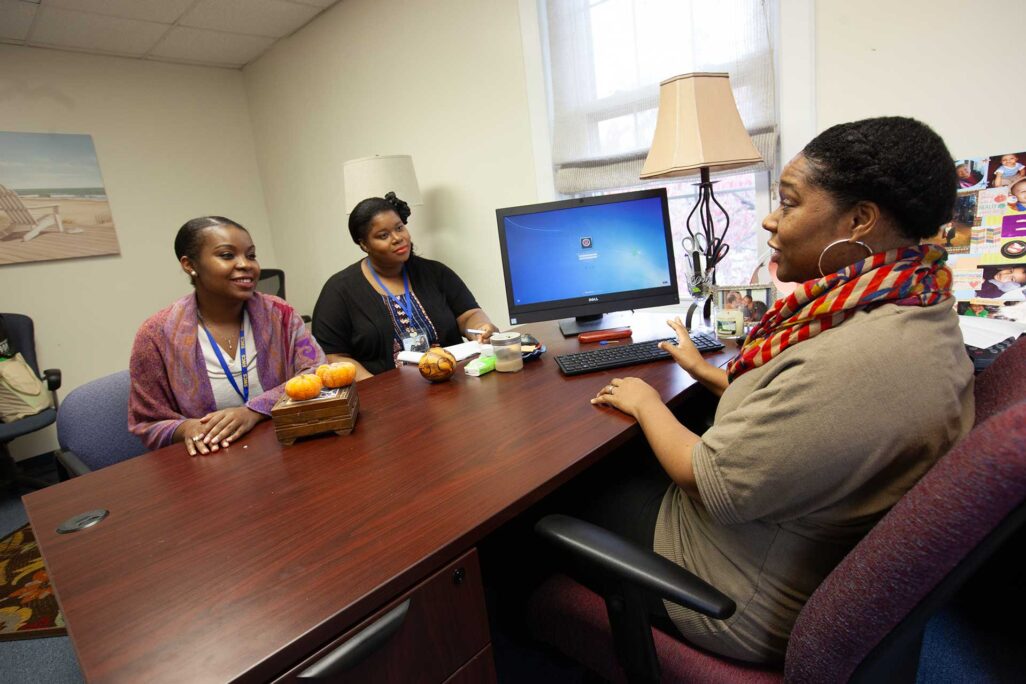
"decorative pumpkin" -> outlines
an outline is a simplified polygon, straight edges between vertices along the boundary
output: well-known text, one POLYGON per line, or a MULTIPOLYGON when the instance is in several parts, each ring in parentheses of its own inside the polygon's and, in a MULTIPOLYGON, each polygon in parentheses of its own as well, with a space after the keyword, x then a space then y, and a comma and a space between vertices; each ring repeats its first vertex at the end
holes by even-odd
POLYGON ((288 380, 285 387, 286 394, 292 399, 298 401, 313 399, 319 395, 323 385, 321 380, 316 374, 302 374, 288 380))
POLYGON ((421 358, 418 365, 419 371, 424 378, 432 382, 442 382, 451 378, 456 369, 456 359, 450 352, 437 345, 433 345, 421 358))
POLYGON ((320 378, 324 386, 328 388, 335 388, 344 387, 352 384, 355 379, 356 371, 356 367, 353 363, 347 362, 337 362, 329 364, 325 364, 318 367, 315 374, 320 378))

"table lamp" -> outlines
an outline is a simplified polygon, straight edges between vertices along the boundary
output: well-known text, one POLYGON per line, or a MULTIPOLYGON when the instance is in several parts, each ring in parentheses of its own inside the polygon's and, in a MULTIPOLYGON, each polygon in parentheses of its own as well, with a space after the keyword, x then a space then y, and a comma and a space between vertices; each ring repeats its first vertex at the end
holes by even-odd
POLYGON ((344 163, 345 213, 350 214, 357 204, 364 199, 371 197, 383 197, 389 192, 394 192, 397 197, 412 206, 419 206, 423 203, 411 155, 376 155, 369 157, 350 160, 344 163))
MULTIPOLYGON (((694 288, 702 281, 709 285, 715 282, 714 268, 729 250, 725 238, 729 225, 729 215, 715 197, 709 169, 725 170, 758 163, 763 160, 743 124, 732 93, 727 73, 690 73, 673 77, 661 82, 657 121, 653 141, 640 177, 646 179, 692 176, 697 169, 700 174, 698 201, 686 219, 689 266, 695 282, 689 282, 692 293, 708 296, 708 291, 696 292, 694 288), (714 204, 726 219, 722 230, 717 236, 712 211, 714 204)), ((706 318, 711 313, 708 300, 705 309, 706 318)))

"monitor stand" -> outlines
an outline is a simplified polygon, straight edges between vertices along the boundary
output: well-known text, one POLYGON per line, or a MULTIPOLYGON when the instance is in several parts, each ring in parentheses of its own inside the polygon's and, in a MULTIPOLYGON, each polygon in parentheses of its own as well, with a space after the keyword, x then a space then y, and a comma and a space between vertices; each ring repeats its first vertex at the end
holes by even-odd
POLYGON ((606 314, 563 319, 559 320, 559 327, 564 337, 575 336, 583 332, 626 327, 630 326, 632 318, 631 312, 625 311, 606 314))

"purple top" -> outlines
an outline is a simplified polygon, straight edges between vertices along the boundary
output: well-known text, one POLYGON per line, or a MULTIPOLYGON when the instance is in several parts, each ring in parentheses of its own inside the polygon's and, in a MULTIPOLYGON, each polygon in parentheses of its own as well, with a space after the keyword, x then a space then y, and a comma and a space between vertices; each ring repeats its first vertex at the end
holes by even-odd
MULTIPOLYGON (((193 292, 147 319, 138 331, 133 345, 130 362, 131 388, 128 411, 129 431, 139 436, 150 450, 171 444, 174 431, 185 419, 201 417, 217 409, 197 334, 198 323, 196 298, 193 292)), ((255 292, 245 305, 252 327, 258 353, 257 368, 261 386, 269 389, 248 401, 245 406, 267 416, 283 391, 285 382, 297 374, 314 369, 325 361, 324 354, 294 309, 281 298, 255 292)))

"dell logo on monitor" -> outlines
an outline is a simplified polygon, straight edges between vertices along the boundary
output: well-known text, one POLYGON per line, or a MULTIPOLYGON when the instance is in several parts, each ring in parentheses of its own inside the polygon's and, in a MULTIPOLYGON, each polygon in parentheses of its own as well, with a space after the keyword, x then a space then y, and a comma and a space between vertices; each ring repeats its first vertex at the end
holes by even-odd
POLYGON ((598 302, 599 300, 599 298, 595 297, 589 297, 588 300, 590 302, 598 302))

